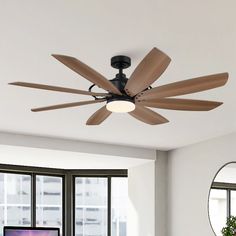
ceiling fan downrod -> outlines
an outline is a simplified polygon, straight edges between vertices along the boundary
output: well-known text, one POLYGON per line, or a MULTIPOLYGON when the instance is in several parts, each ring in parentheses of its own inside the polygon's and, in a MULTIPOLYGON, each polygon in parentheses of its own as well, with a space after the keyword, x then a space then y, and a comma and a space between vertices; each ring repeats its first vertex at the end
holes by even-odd
POLYGON ((126 84, 128 80, 123 72, 124 69, 129 68, 131 64, 131 60, 130 57, 122 55, 118 55, 111 58, 111 66, 114 68, 119 70, 119 72, 114 79, 110 80, 124 95, 125 93, 124 89, 126 84))

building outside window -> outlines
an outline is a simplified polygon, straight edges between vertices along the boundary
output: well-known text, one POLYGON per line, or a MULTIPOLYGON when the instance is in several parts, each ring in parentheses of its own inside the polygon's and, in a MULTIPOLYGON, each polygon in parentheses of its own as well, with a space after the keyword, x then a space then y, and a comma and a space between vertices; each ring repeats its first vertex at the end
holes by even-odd
POLYGON ((13 225, 17 226, 21 225, 26 226, 30 226, 31 224, 31 179, 29 175, 12 174, 0 173, 0 229, 2 235, 2 229, 4 225, 13 225))
POLYGON ((63 184, 62 185, 63 180, 62 177, 48 176, 37 175, 36 178, 36 226, 41 227, 59 227, 61 232, 62 232, 62 220, 63 216, 62 212, 63 204, 63 192, 62 188, 63 184))
POLYGON ((111 225, 112 229, 112 236, 125 236, 127 231, 127 216, 128 196, 128 182, 127 178, 117 178, 117 177, 111 179, 111 203, 112 215, 111 213, 112 223, 111 225))
POLYGON ((76 205, 75 206, 75 236, 107 236, 107 214, 108 198, 107 187, 108 183, 107 178, 89 177, 91 178, 81 177, 75 177, 75 191, 76 195, 75 200, 76 205))
POLYGON ((107 236, 109 231, 111 236, 126 236, 127 212, 128 189, 128 185, 127 178, 121 177, 113 177, 109 178, 97 177, 75 177, 75 191, 76 195, 75 202, 75 236, 107 236), (110 209, 110 217, 108 217, 108 206, 110 209), (110 205, 109 207, 108 200, 108 194, 110 197, 110 205))

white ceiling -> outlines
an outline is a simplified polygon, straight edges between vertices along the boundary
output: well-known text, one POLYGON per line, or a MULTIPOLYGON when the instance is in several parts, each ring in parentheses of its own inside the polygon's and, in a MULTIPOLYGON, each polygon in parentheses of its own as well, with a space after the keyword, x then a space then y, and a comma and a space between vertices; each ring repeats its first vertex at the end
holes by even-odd
POLYGON ((0 13, 0 92, 0 131, 4 131, 74 139, 164 149, 171 149, 236 131, 236 90, 236 29, 235 0, 181 0, 177 1, 163 0, 122 0, 118 1, 108 0, 75 0, 65 1, 59 0, 41 1, 21 0, 1 0, 0 13), (201 93, 185 96, 187 97, 223 101, 224 105, 210 112, 185 112, 154 109, 169 119, 170 123, 157 126, 149 126, 125 114, 114 114, 101 125, 96 127, 89 127, 85 125, 87 119, 101 104, 37 113, 31 113, 30 108, 47 105, 85 100, 87 97, 54 92, 40 91, 6 85, 8 82, 19 81, 35 82, 88 90, 90 83, 51 57, 50 53, 56 53, 74 56, 88 64, 103 74, 109 79, 113 78, 116 71, 110 67, 110 57, 119 54, 125 54, 132 58, 132 67, 126 71, 129 76, 137 64, 154 45, 169 55, 172 59, 171 64, 154 86, 208 74, 228 71, 230 75, 229 83, 224 87, 201 93))

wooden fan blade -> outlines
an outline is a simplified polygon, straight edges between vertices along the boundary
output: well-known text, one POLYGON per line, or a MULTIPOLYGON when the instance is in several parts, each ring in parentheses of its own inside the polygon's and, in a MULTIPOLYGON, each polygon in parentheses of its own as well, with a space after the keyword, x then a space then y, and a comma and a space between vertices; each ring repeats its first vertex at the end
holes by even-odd
POLYGON ((53 91, 69 93, 85 95, 98 96, 107 96, 110 94, 106 93, 99 93, 86 91, 75 89, 61 87, 48 85, 32 83, 22 82, 11 82, 13 83, 9 83, 9 85, 14 85, 24 87, 39 89, 45 90, 49 90, 53 91))
POLYGON ((138 102, 139 105, 150 107, 165 109, 176 110, 195 111, 208 111, 214 109, 224 103, 220 102, 210 101, 196 100, 188 99, 168 98, 162 98, 158 99, 152 100, 138 102))
POLYGON ((96 99, 98 100, 87 101, 77 102, 61 104, 55 105, 44 107, 37 108, 31 109, 32 112, 36 112, 52 110, 66 108, 80 106, 85 105, 98 103, 106 101, 105 99, 96 99))
POLYGON ((107 117, 111 115, 112 112, 108 111, 106 108, 106 106, 104 106, 98 110, 87 120, 86 125, 98 125, 102 123, 107 117))
POLYGON ((52 54, 52 56, 65 65, 88 80, 93 83, 102 88, 110 92, 118 95, 122 95, 120 91, 108 80, 102 75, 82 62, 77 59, 73 57, 62 55, 52 54))
POLYGON ((130 77, 125 87, 125 90, 128 96, 134 96, 140 92, 147 88, 156 80, 157 80, 166 69, 169 64, 171 60, 166 54, 156 48, 153 48, 144 58, 136 68, 130 77))
POLYGON ((205 76, 187 80, 176 82, 169 84, 150 89, 150 90, 145 91, 138 94, 136 99, 140 100, 144 100, 146 101, 151 99, 155 99, 159 98, 176 96, 198 92, 211 89, 222 86, 227 82, 228 78, 228 73, 219 73, 221 74, 217 74, 205 76))
POLYGON ((153 111, 152 110, 140 105, 136 104, 135 110, 131 112, 129 112, 130 115, 139 120, 145 123, 152 125, 161 124, 169 122, 168 120, 159 114, 153 111))

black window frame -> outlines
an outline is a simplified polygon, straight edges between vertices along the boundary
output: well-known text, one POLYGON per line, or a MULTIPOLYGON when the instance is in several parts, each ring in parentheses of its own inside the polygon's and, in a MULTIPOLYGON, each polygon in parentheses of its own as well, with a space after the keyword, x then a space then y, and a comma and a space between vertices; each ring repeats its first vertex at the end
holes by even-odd
POLYGON ((128 177, 128 169, 64 169, 43 167, 27 166, 0 164, 0 173, 19 174, 26 175, 30 175, 31 177, 31 227, 36 227, 36 175, 45 176, 61 177, 62 179, 62 236, 68 235, 75 236, 75 177, 104 177, 108 179, 107 193, 108 195, 108 208, 107 216, 108 214, 107 231, 107 236, 111 236, 111 179, 114 177, 128 177))

